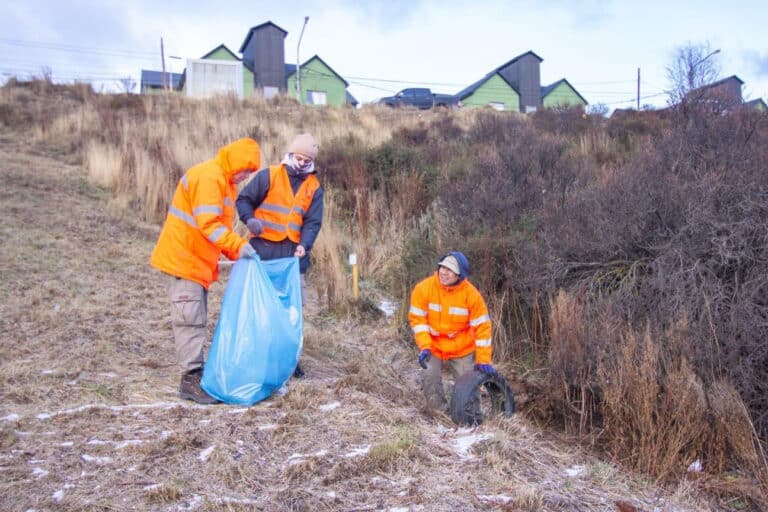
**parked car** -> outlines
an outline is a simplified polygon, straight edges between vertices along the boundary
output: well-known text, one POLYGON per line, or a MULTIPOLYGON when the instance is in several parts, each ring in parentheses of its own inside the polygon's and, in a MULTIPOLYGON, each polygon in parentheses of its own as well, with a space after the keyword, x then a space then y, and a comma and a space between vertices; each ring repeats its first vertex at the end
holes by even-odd
POLYGON ((379 103, 392 107, 403 107, 408 106, 420 109, 430 109, 434 107, 457 107, 461 105, 456 97, 452 95, 442 94, 433 94, 429 88, 407 88, 400 91, 393 96, 380 98, 379 103))

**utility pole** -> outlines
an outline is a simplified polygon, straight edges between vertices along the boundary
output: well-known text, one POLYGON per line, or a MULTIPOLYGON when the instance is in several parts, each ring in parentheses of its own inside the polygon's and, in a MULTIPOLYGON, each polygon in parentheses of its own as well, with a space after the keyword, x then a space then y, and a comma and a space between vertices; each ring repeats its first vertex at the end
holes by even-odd
POLYGON ((301 92, 300 77, 300 61, 299 54, 300 46, 304 31, 309 19, 309 16, 305 16, 303 25, 300 34, 297 46, 296 71, 296 86, 297 98, 300 104, 303 104, 301 92))
POLYGON ((640 69, 638 66, 637 73, 637 110, 640 111, 640 69))
POLYGON ((160 41, 161 56, 162 66, 162 86, 164 90, 167 90, 166 74, 165 65, 164 48, 163 43, 163 39, 161 36, 160 41))

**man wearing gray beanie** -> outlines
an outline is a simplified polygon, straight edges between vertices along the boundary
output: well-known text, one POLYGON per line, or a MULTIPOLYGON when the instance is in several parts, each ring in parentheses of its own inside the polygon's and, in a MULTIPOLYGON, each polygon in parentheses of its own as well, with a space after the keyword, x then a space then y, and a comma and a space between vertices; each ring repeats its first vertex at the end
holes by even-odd
MULTIPOLYGON (((250 243, 261 258, 265 260, 295 256, 299 258, 302 290, 305 284, 305 274, 310 264, 309 254, 321 228, 323 215, 323 190, 316 176, 315 162, 318 152, 318 144, 310 133, 301 133, 294 138, 280 163, 258 171, 240 193, 236 201, 238 216, 251 233, 250 243)), ((304 376, 302 367, 298 364, 293 376, 300 378, 304 376)))

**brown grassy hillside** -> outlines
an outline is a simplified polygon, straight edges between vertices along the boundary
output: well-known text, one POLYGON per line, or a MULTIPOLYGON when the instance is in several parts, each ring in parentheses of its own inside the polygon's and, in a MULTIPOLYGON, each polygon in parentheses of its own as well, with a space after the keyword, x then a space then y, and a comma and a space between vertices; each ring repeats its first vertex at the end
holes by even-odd
MULTIPOLYGON (((510 377, 519 399, 519 412, 511 419, 496 418, 473 430, 458 428, 446 417, 425 413, 420 395, 415 350, 399 319, 376 314, 372 306, 382 290, 371 278, 359 304, 349 300, 348 273, 342 262, 349 249, 365 254, 365 279, 391 264, 392 254, 404 250, 395 217, 377 228, 378 246, 364 248, 354 244, 345 231, 328 221, 319 249, 306 311, 304 363, 309 378, 289 383, 288 392, 247 408, 220 405, 201 407, 177 399, 178 379, 164 289, 147 261, 158 232, 157 220, 123 181, 123 193, 112 169, 140 171, 129 176, 134 187, 141 176, 163 163, 172 163, 165 172, 178 172, 227 137, 259 130, 268 158, 275 158, 295 129, 315 129, 341 140, 359 130, 372 147, 385 142, 393 131, 419 122, 409 113, 400 118, 340 111, 291 110, 291 105, 248 105, 233 112, 210 142, 197 132, 182 136, 181 127, 131 124, 132 114, 165 120, 168 111, 134 98, 91 97, 87 92, 53 90, 43 84, 43 90, 0 91, 0 170, 2 222, 0 316, 2 358, 0 362, 0 510, 410 510, 643 511, 746 510, 762 500, 756 484, 735 471, 724 478, 681 470, 674 484, 660 485, 580 446, 576 437, 543 428, 537 411, 545 397, 534 393, 538 370, 502 360, 500 366, 510 377), (176 131, 179 146, 155 143, 175 139, 143 128, 176 131), (281 112, 281 125, 255 121, 281 112), (41 107, 36 93, 60 99, 41 107)), ((167 107, 178 115, 212 123, 211 111, 225 112, 227 104, 182 104, 170 99, 167 107)), ((209 332, 213 331, 227 274, 211 290, 209 332)), ((341 192, 326 214, 333 221, 351 216, 341 192)), ((564 298, 552 307, 564 328, 574 306, 564 298)), ((367 218, 381 220, 384 206, 371 199, 364 202, 367 218)), ((390 184, 402 192, 413 184, 390 184)))

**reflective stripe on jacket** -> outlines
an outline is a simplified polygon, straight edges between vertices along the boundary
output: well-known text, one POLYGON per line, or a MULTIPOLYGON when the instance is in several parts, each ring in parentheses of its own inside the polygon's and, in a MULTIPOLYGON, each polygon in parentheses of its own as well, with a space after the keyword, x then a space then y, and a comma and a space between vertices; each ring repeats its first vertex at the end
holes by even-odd
POLYGON ((241 248, 248 241, 232 230, 235 216, 234 203, 236 196, 236 187, 233 181, 235 175, 245 170, 257 170, 260 164, 260 151, 257 142, 246 137, 221 148, 215 158, 191 167, 181 178, 177 186, 164 224, 150 260, 152 266, 168 274, 196 282, 207 288, 218 278, 218 261, 222 253, 229 259, 237 259, 241 248))
POLYGON ((408 317, 419 350, 430 349, 433 355, 442 360, 459 358, 475 352, 475 364, 491 364, 492 356, 492 331, 491 322, 485 302, 478 290, 466 279, 453 286, 448 287, 441 285, 436 271, 434 274, 418 283, 413 289, 408 317))
POLYGON ((270 180, 270 187, 265 198, 254 211, 254 217, 263 221, 264 231, 258 236, 270 241, 277 242, 285 239, 286 237, 295 243, 300 243, 301 229, 304 217, 310 206, 315 193, 319 187, 319 182, 313 174, 308 176, 302 183, 295 196, 284 164, 269 166, 270 180))

